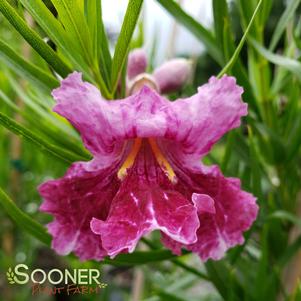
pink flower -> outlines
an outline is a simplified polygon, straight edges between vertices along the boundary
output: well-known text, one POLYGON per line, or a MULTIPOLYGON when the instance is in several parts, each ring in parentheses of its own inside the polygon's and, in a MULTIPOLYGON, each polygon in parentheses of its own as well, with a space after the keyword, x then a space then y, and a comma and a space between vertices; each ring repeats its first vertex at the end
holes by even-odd
POLYGON ((237 86, 234 78, 225 76, 221 79, 212 77, 209 82, 198 89, 198 93, 188 98, 170 102, 149 87, 145 86, 133 95, 122 100, 106 101, 95 86, 82 81, 80 73, 75 72, 62 81, 61 87, 53 91, 53 96, 57 102, 54 111, 68 119, 81 134, 84 144, 94 157, 90 162, 77 162, 71 165, 64 177, 46 182, 39 187, 39 191, 44 200, 41 206, 42 211, 52 214, 56 218, 47 227, 53 237, 52 246, 59 254, 65 255, 72 251, 83 260, 88 259, 102 260, 107 255, 113 257, 122 252, 133 252, 140 238, 154 230, 161 230, 163 244, 178 255, 183 247, 196 253, 204 260, 221 258, 227 249, 243 242, 243 231, 247 230, 256 218, 258 209, 254 196, 240 189, 240 180, 233 178, 225 178, 217 166, 207 167, 199 161, 226 132, 240 125, 240 117, 247 115, 247 105, 241 101, 242 88, 237 86))

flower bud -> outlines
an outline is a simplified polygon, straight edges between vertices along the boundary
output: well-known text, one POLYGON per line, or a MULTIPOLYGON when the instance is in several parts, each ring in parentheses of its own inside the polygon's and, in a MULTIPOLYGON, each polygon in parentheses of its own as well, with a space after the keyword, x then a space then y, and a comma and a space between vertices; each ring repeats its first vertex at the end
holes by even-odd
POLYGON ((128 58, 127 73, 128 77, 130 80, 134 78, 136 76, 140 74, 145 72, 147 65, 147 57, 145 51, 141 48, 137 48, 130 52, 128 58))
POLYGON ((192 72, 192 64, 190 60, 185 59, 181 58, 177 58, 166 62, 154 70, 153 75, 157 83, 162 94, 174 92, 178 91, 186 84, 190 77, 192 72))

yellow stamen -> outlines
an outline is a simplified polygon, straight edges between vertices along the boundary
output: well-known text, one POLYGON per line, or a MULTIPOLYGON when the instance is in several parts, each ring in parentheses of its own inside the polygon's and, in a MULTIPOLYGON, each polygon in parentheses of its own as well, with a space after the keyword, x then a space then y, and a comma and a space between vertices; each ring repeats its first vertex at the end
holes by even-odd
POLYGON ((155 156, 158 163, 165 172, 171 182, 174 183, 176 182, 176 176, 171 166, 167 160, 162 153, 154 138, 149 138, 148 140, 152 150, 155 156))
MULTIPOLYGON (((164 171, 171 182, 174 183, 176 182, 176 176, 171 166, 167 160, 162 153, 154 138, 148 138, 148 141, 151 147, 153 153, 157 161, 160 166, 164 171)), ((128 168, 131 168, 134 163, 142 144, 142 138, 136 138, 134 141, 132 148, 128 156, 122 165, 118 172, 118 178, 122 180, 126 177, 128 168)))
POLYGON ((134 141, 132 148, 127 158, 119 170, 117 176, 118 174, 118 178, 122 180, 126 176, 127 172, 127 169, 131 167, 134 163, 136 157, 140 149, 142 143, 142 139, 140 138, 136 138, 134 141))

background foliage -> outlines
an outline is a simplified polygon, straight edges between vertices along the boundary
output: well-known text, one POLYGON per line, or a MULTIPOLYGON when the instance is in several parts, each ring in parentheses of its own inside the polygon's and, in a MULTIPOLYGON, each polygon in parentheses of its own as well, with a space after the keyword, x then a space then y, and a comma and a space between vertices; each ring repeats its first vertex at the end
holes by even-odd
MULTIPOLYGON (((245 244, 229 251, 223 261, 202 263, 195 255, 186 254, 176 259, 169 251, 162 249, 156 234, 149 240, 144 240, 139 250, 129 255, 120 255, 114 261, 80 263, 73 257, 58 258, 49 248, 50 238, 42 225, 49 221, 49 217, 38 212, 40 201, 36 186, 48 178, 61 176, 72 161, 89 160, 90 155, 83 147, 78 134, 67 122, 50 111, 54 103, 49 92, 59 84, 59 80, 75 69, 83 72, 85 79, 98 86, 104 96, 109 99, 125 96, 125 71, 128 52, 133 47, 143 46, 143 30, 132 38, 144 0, 130 0, 116 44, 109 39, 102 18, 101 1, 87 0, 0 0, 0 205, 0 232, 2 246, 0 250, 0 270, 5 271, 17 262, 26 262, 29 266, 58 267, 102 267, 105 282, 109 284, 99 297, 81 296, 79 300, 224 300, 228 301, 301 300, 301 286, 299 282, 301 253, 301 193, 300 189, 301 165, 300 145, 301 141, 301 63, 300 59, 301 39, 300 0, 283 1, 279 0, 212 0, 214 19, 213 27, 208 29, 190 16, 174 0, 157 0, 177 22, 183 25, 205 45, 206 51, 195 63, 194 80, 179 94, 190 95, 213 74, 231 73, 245 89, 244 99, 249 105, 249 114, 242 127, 228 134, 206 159, 207 164, 218 163, 227 176, 241 177, 244 188, 258 197, 260 214, 252 229, 245 234, 245 244), (119 79, 122 86, 117 90, 119 79)), ((26 286, 14 291, 1 277, 0 285, 4 300, 29 300, 31 291, 26 286)), ((44 297, 50 301, 55 297, 44 297)))

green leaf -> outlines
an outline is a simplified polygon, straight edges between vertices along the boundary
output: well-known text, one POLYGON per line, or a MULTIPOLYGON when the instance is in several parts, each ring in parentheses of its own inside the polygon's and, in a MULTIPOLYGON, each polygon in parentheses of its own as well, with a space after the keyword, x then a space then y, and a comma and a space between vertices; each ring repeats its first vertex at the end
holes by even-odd
POLYGON ((0 58, 2 58, 5 64, 9 66, 23 78, 27 78, 31 80, 35 83, 47 90, 52 89, 58 86, 59 82, 52 76, 48 74, 38 67, 26 61, 20 56, 8 45, 4 41, 0 39, 0 58))
POLYGON ((262 188, 262 178, 261 180, 262 175, 260 167, 260 160, 259 155, 258 155, 253 133, 251 129, 251 127, 249 127, 249 137, 250 157, 251 176, 252 184, 252 191, 256 197, 258 197, 260 201, 263 197, 262 188))
POLYGON ((282 210, 278 210, 267 216, 267 220, 279 219, 281 220, 288 221, 292 223, 301 228, 301 219, 299 218, 295 215, 287 211, 282 210))
POLYGON ((118 83, 120 75, 126 60, 130 45, 130 43, 142 6, 143 0, 129 0, 125 16, 123 22, 120 34, 117 41, 113 58, 112 65, 111 85, 112 89, 112 94, 114 94, 117 88, 118 83))
POLYGON ((301 141, 301 121, 300 110, 299 113, 296 117, 293 123, 292 127, 288 136, 287 143, 287 159, 286 157, 287 162, 296 158, 296 156, 298 153, 300 149, 301 141))
POLYGON ((62 23, 67 32, 70 39, 78 42, 80 47, 80 51, 89 67, 93 73, 95 79, 104 97, 111 98, 108 88, 99 70, 98 62, 98 58, 93 55, 92 41, 89 34, 89 30, 84 14, 83 6, 77 1, 71 0, 51 0, 55 7, 58 13, 59 19, 62 23))
POLYGON ((205 280, 209 280, 209 277, 204 273, 195 268, 188 265, 176 258, 171 260, 174 264, 180 267, 190 273, 195 275, 200 278, 205 280))
POLYGON ((188 299, 184 299, 180 297, 177 295, 161 290, 157 293, 158 295, 159 297, 160 295, 161 300, 176 301, 185 301, 188 299))
POLYGON ((232 300, 238 301, 243 300, 243 290, 237 278, 233 272, 229 268, 224 261, 215 262, 210 260, 205 263, 206 269, 212 283, 218 291, 224 300, 229 300, 229 296, 231 296, 232 300))
POLYGON ((51 238, 50 236, 46 231, 44 227, 34 220, 28 215, 26 214, 16 206, 16 205, 2 189, 0 187, 0 203, 6 212, 11 218, 19 227, 35 237, 36 238, 42 242, 48 245, 50 245, 51 238))
POLYGON ((262 46, 257 42, 253 39, 250 39, 251 42, 255 49, 264 57, 270 62, 281 67, 290 71, 295 74, 300 81, 301 81, 301 64, 299 61, 273 53, 262 46))
POLYGON ((223 172, 225 172, 227 171, 227 167, 229 163, 230 159, 233 154, 233 149, 235 138, 235 131, 231 131, 228 135, 227 133, 227 139, 224 154, 221 162, 221 168, 223 172))
POLYGON ((273 0, 265 0, 263 3, 261 12, 260 17, 260 24, 261 22, 262 26, 264 26, 266 22, 267 21, 270 14, 271 10, 273 6, 273 0))
POLYGON ((20 0, 21 2, 49 37, 60 49, 62 53, 75 67, 84 72, 86 77, 91 81, 93 81, 92 77, 89 76, 89 67, 84 61, 80 53, 80 48, 76 41, 70 38, 61 24, 48 9, 45 5, 42 0, 20 0))
POLYGON ((4 114, 0 112, 0 124, 17 135, 27 140, 37 146, 40 150, 57 158, 67 163, 71 163, 75 161, 79 161, 86 160, 86 158, 77 155, 67 150, 58 147, 52 144, 47 141, 15 121, 4 114))
MULTIPOLYGON (((216 40, 220 48, 221 49, 222 49, 224 54, 224 58, 227 58, 228 55, 225 52, 225 46, 224 48, 225 43, 229 43, 231 41, 227 41, 232 37, 229 37, 230 28, 228 10, 227 0, 213 0, 212 5, 213 3, 213 7, 214 23, 216 40), (226 37, 226 33, 227 35, 228 37, 226 37)), ((230 47, 226 47, 227 49, 230 47)))
MULTIPOLYGON (((48 106, 45 107, 40 104, 38 98, 42 98, 45 102, 45 96, 43 95, 38 96, 31 94, 27 91, 25 92, 15 79, 8 73, 5 73, 8 79, 11 87, 24 103, 26 106, 25 110, 17 110, 24 118, 26 120, 26 124, 32 128, 34 128, 37 135, 46 137, 47 140, 64 149, 67 149, 72 152, 88 159, 91 157, 87 150, 83 148, 79 136, 73 128, 62 118, 57 115, 50 112, 48 106)), ((0 97, 16 111, 16 108, 5 94, 0 88, 0 97)))
MULTIPOLYGON (((269 226, 265 225, 262 232, 261 233, 261 254, 258 265, 256 271, 256 278, 255 283, 256 291, 254 292, 255 296, 255 300, 265 300, 266 290, 267 292, 267 287, 264 285, 262 285, 270 275, 268 273, 269 264, 268 261, 269 256, 268 239, 268 227, 269 226)), ((269 280, 273 279, 271 277, 269 280)))
POLYGON ((299 236, 293 243, 288 246, 277 261, 278 265, 282 267, 286 267, 285 266, 292 258, 295 255, 300 251, 301 245, 301 236, 299 236))
POLYGON ((21 111, 19 107, 12 101, 11 100, 0 88, 0 100, 2 100, 4 102, 10 107, 14 110, 18 112, 20 112, 21 111))
POLYGON ((36 32, 29 28, 25 21, 24 21, 7 1, 0 1, 0 10, 6 18, 15 28, 32 47, 32 48, 36 50, 43 59, 59 74, 63 77, 67 76, 71 71, 71 70, 66 64, 58 55, 58 54, 49 47, 40 37, 36 32))
POLYGON ((109 48, 108 39, 106 35, 105 29, 102 18, 102 10, 101 1, 89 0, 85 0, 86 12, 86 17, 91 36, 92 37, 93 47, 95 57, 99 59, 99 69, 107 85, 110 87, 111 83, 110 81, 111 77, 111 68, 112 60, 109 48))
POLYGON ((269 51, 273 51, 277 45, 288 24, 292 18, 299 5, 301 1, 301 0, 294 0, 290 1, 287 1, 287 6, 281 17, 277 23, 277 25, 274 31, 273 30, 273 35, 270 42, 269 51))
POLYGON ((264 0, 260 0, 257 5, 255 10, 245 31, 240 41, 233 54, 231 58, 226 65, 218 75, 219 78, 231 70, 232 67, 235 63, 239 57, 240 52, 247 38, 249 32, 254 22, 256 16, 259 11, 260 8, 263 1, 264 0))
POLYGON ((89 30, 85 19, 84 14, 81 10, 78 2, 73 0, 51 0, 57 11, 59 16, 59 19, 63 25, 69 37, 74 41, 78 42, 81 50, 87 63, 92 67, 94 62, 93 59, 92 43, 89 34, 88 35, 89 30))
POLYGON ((184 26, 197 38, 202 42, 203 42, 207 49, 210 56, 217 62, 221 65, 223 64, 222 53, 214 37, 211 32, 204 27, 193 18, 189 15, 173 0, 157 0, 157 2, 161 4, 176 20, 184 26))
POLYGON ((103 262, 104 264, 108 264, 118 266, 128 266, 137 265, 166 260, 169 260, 176 257, 176 255, 174 255, 168 250, 154 250, 150 251, 137 251, 131 254, 121 254, 114 258, 115 259, 110 259, 106 258, 103 262))

